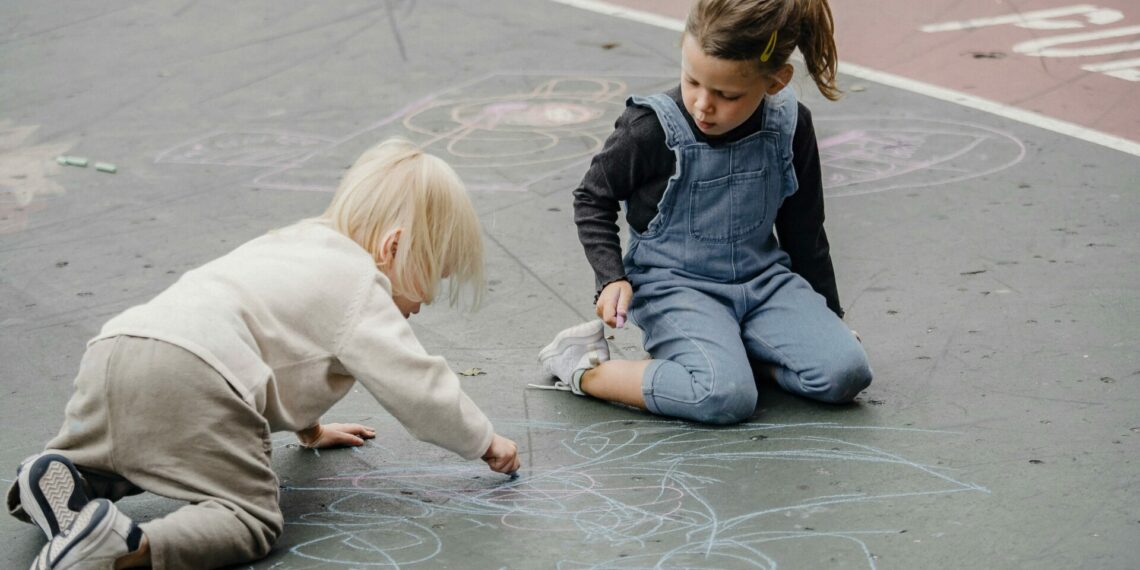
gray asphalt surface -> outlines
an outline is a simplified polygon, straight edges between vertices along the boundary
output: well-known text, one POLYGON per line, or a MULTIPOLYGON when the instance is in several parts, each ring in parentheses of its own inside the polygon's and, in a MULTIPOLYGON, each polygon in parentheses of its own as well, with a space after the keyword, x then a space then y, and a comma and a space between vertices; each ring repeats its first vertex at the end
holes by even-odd
MULTIPOLYGON (((1135 568, 1140 562, 1140 414, 1138 158, 989 115, 847 77, 848 97, 826 103, 805 80, 796 86, 816 117, 828 188, 828 228, 848 322, 863 335, 877 379, 853 406, 831 407, 797 399, 766 385, 752 422, 714 430, 526 385, 544 382, 535 354, 557 331, 592 315, 593 279, 576 239, 570 193, 630 94, 658 91, 676 83, 677 34, 544 1, 344 1, 330 4, 293 1, 232 4, 214 1, 8 2, 0 27, 0 477, 2 484, 57 431, 84 344, 109 317, 154 295, 184 272, 266 231, 321 212, 339 173, 368 145, 393 134, 411 138, 452 163, 471 187, 485 230, 491 286, 484 308, 473 315, 431 306, 412 321, 425 346, 449 359, 470 394, 523 453, 522 477, 513 481, 410 438, 367 393, 355 391, 325 418, 373 424, 381 435, 362 449, 313 452, 297 448, 290 433, 274 438, 287 528, 271 555, 253 568, 1030 568, 1135 568), (116 174, 54 163, 60 153, 116 164, 116 174)), ((0 517, 0 566, 25 567, 43 544, 38 529, 0 517)), ((140 521, 160 516, 178 504, 144 495, 123 501, 123 510, 140 521)), ((642 357, 637 330, 621 330, 611 343, 626 358, 642 357)))

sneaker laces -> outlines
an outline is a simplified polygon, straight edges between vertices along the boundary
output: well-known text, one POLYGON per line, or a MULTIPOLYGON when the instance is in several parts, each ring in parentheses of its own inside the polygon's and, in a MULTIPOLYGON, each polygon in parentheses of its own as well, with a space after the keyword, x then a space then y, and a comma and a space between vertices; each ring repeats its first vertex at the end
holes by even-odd
MULTIPOLYGON (((536 389, 562 391, 568 391, 573 392, 573 388, 571 384, 555 377, 555 381, 551 384, 540 384, 528 383, 527 386, 536 389)), ((596 367, 601 363, 598 351, 596 349, 588 352, 587 355, 590 365, 587 369, 596 367)))

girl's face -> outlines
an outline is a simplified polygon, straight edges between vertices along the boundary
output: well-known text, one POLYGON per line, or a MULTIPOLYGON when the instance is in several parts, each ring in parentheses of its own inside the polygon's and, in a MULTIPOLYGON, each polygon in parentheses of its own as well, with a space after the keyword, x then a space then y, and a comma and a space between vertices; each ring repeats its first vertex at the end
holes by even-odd
POLYGON ((682 44, 682 62, 681 93, 685 107, 702 133, 709 136, 717 136, 727 133, 744 123, 760 106, 766 93, 776 93, 784 86, 759 72, 751 62, 722 59, 705 54, 691 35, 685 34, 682 44))
MULTIPOLYGON (((419 312, 423 302, 413 301, 393 289, 392 297, 395 304, 405 319, 410 318, 410 316, 419 312)), ((393 272, 392 265, 390 264, 377 265, 378 269, 389 278, 390 283, 396 282, 393 272)))
POLYGON ((420 311, 422 303, 417 301, 412 301, 401 295, 395 294, 393 297, 394 302, 402 314, 407 320, 411 315, 416 314, 420 311))
POLYGON ((403 228, 398 228, 385 235, 381 243, 381 252, 376 259, 376 266, 389 280, 393 287, 392 294, 393 301, 405 319, 419 312, 422 302, 412 300, 395 289, 395 284, 401 282, 396 279, 394 264, 401 234, 403 228))

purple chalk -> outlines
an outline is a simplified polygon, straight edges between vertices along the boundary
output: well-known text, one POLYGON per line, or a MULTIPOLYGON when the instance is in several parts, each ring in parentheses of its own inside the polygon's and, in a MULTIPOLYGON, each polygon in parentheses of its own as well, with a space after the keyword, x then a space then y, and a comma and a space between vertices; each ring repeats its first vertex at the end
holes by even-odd
POLYGON ((615 328, 623 328, 626 319, 624 314, 620 313, 616 315, 616 323, 615 328))

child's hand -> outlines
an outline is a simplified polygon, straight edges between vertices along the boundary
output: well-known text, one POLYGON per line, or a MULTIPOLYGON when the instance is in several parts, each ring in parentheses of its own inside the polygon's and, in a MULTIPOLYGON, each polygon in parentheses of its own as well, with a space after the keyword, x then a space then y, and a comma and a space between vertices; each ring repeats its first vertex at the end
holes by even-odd
POLYGON ((488 449, 481 459, 486 462, 493 471, 506 474, 509 474, 518 470, 520 465, 517 455, 517 447, 516 443, 509 439, 503 437, 496 434, 493 439, 488 449))
POLYGON ((297 432, 298 439, 304 447, 321 449, 330 447, 349 446, 358 446, 363 445, 365 439, 375 438, 376 433, 373 428, 358 424, 352 424, 330 423, 331 424, 319 424, 311 428, 297 432))
POLYGON ((604 287, 599 295, 596 305, 596 314, 609 326, 615 328, 622 328, 625 324, 628 308, 633 295, 632 285, 625 279, 612 282, 604 287))

